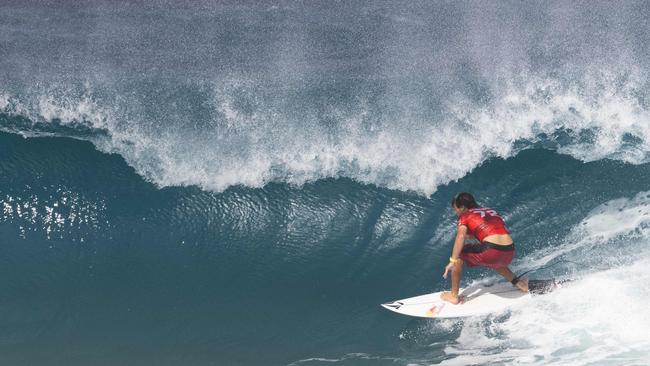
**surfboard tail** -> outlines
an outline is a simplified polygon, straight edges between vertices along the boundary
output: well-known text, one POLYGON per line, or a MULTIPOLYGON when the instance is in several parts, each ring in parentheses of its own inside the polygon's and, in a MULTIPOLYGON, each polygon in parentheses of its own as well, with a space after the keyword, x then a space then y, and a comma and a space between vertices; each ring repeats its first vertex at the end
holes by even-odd
POLYGON ((532 294, 539 295, 548 293, 558 288, 562 287, 561 284, 554 279, 547 279, 545 280, 529 280, 528 284, 529 292, 532 294))

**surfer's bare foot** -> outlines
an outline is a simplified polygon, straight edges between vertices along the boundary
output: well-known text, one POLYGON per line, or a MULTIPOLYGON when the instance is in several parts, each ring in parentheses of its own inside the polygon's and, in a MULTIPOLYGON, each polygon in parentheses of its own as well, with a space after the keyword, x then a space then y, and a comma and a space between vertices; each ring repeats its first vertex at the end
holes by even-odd
POLYGON ((450 292, 445 292, 440 295, 440 297, 441 299, 451 303, 454 304, 459 304, 460 302, 460 298, 457 296, 452 296, 454 295, 450 292))
POLYGON ((521 278, 523 279, 519 279, 515 286, 523 292, 529 292, 528 282, 528 278, 521 278))

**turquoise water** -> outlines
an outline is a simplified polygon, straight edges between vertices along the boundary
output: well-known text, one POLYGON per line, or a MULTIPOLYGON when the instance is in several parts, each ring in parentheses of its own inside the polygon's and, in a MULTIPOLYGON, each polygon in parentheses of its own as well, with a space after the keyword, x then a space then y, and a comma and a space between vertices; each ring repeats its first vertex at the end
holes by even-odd
MULTIPOLYGON (((643 365, 650 355, 648 289, 650 193, 647 4, 487 3, 259 3, 159 2, 147 4, 93 1, 85 4, 10 2, 0 5, 0 259, 0 361, 14 365, 643 365), (575 279, 559 291, 497 314, 457 321, 410 319, 382 310, 380 303, 449 287, 441 275, 451 249, 456 220, 448 201, 457 191, 473 191, 480 203, 502 212, 517 244, 516 272, 567 261, 533 273, 532 278, 575 279)), ((481 269, 466 272, 464 284, 494 276, 481 269)))

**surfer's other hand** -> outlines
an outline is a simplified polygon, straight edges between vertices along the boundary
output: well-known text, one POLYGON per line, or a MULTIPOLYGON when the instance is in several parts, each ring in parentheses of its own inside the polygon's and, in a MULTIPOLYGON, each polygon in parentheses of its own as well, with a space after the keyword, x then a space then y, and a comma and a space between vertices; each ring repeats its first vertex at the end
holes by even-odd
POLYGON ((443 278, 445 278, 446 280, 449 271, 454 269, 454 265, 455 264, 450 262, 445 268, 444 275, 443 273, 443 278))

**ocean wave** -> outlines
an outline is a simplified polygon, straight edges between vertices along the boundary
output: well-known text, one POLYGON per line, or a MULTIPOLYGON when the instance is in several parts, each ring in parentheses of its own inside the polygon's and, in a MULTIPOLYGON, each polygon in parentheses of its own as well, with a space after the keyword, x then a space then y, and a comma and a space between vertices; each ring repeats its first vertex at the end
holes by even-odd
POLYGON ((302 96, 307 90, 276 90, 274 85, 259 85, 253 82, 232 81, 218 85, 184 85, 183 92, 169 91, 160 99, 162 111, 150 112, 156 107, 148 97, 127 102, 124 97, 100 98, 87 90, 71 96, 60 92, 23 98, 5 93, 0 95, 1 130, 28 136, 54 134, 90 140, 101 151, 119 154, 145 178, 161 187, 194 185, 210 191, 222 191, 234 185, 257 187, 276 181, 299 185, 322 178, 349 177, 363 183, 431 195, 439 186, 461 178, 490 158, 508 158, 527 148, 542 146, 587 162, 607 158, 635 164, 648 162, 650 147, 650 115, 643 74, 632 72, 611 74, 600 72, 577 81, 523 75, 494 87, 487 95, 488 102, 478 101, 461 93, 453 93, 442 100, 440 111, 419 114, 399 107, 402 101, 392 100, 381 91, 355 95, 325 106, 319 98, 331 98, 337 90, 331 90, 313 100, 302 96))

